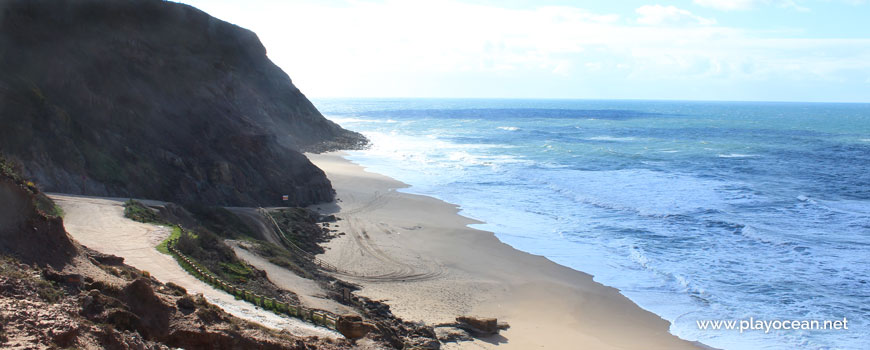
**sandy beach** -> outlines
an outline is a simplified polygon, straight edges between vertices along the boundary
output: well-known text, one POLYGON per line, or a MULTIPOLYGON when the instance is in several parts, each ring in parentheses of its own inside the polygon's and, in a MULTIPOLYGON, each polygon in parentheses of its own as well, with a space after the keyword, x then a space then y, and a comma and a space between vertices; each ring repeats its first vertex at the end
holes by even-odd
POLYGON ((457 206, 429 197, 397 192, 406 185, 388 177, 369 172, 342 157, 342 152, 322 154, 307 154, 313 163, 325 171, 337 192, 335 204, 314 206, 321 212, 336 214, 338 229, 346 234, 328 243, 326 253, 319 256, 346 271, 342 278, 358 283, 363 287, 357 294, 387 302, 396 315, 405 319, 433 323, 448 322, 461 315, 495 317, 510 324, 511 328, 494 337, 446 346, 450 349, 635 349, 693 349, 706 348, 701 344, 685 341, 668 333, 669 323, 656 315, 642 309, 614 289, 594 282, 592 276, 556 264, 545 258, 521 252, 499 241, 493 233, 472 229, 466 226, 475 222, 458 214, 457 206))

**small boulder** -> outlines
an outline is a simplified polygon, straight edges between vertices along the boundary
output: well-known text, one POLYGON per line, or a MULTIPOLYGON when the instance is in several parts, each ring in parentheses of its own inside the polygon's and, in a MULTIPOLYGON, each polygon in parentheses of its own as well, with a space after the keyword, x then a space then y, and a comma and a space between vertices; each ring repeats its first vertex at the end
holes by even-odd
POLYGON ((177 300, 176 303, 177 308, 183 312, 191 312, 195 310, 196 309, 196 305, 193 299, 193 298, 188 295, 185 295, 177 300))
POLYGON ((89 257, 95 261, 100 264, 118 266, 123 264, 124 258, 109 254, 102 253, 93 251, 88 253, 89 257))
POLYGON ((140 277, 127 285, 122 291, 124 300, 132 312, 141 318, 141 326, 137 329, 143 336, 147 337, 164 335, 168 332, 169 326, 169 320, 171 313, 175 311, 175 308, 167 304, 159 297, 155 293, 151 285, 150 280, 140 277))
POLYGON ((500 330, 498 322, 496 318, 489 318, 465 316, 455 318, 458 323, 458 327, 466 330, 476 335, 490 335, 497 334, 500 330))
POLYGON ((76 274, 64 274, 60 273, 49 267, 42 272, 43 277, 48 280, 61 284, 70 286, 78 288, 81 288, 84 283, 82 275, 76 274))
POLYGON ((165 285, 168 289, 172 291, 172 293, 176 295, 177 296, 183 296, 187 294, 187 290, 185 288, 178 285, 172 282, 167 282, 165 285))
POLYGON ((141 326, 141 319, 136 315, 126 310, 119 308, 109 310, 106 314, 105 323, 113 325, 117 329, 127 331, 134 331, 141 326))
POLYGON ((56 326, 48 331, 48 333, 51 337, 52 342, 59 346, 64 347, 72 346, 79 334, 79 326, 72 322, 66 322, 56 326))
POLYGON ((347 338, 353 340, 362 338, 377 327, 373 324, 362 320, 361 316, 355 315, 344 315, 339 317, 338 321, 336 323, 336 327, 337 331, 347 338))

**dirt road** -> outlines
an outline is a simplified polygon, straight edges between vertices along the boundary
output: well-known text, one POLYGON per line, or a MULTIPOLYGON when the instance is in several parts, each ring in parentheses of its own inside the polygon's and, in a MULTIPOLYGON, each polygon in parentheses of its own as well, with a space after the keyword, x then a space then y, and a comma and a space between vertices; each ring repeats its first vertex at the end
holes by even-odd
POLYGON ((328 311, 338 315, 347 314, 358 314, 355 310, 339 303, 326 297, 326 292, 316 281, 302 277, 287 269, 269 262, 268 260, 239 246, 247 244, 246 243, 237 241, 226 241, 234 250, 237 256, 248 263, 257 268, 265 271, 269 280, 279 287, 296 293, 303 305, 306 307, 328 311))
POLYGON ((58 194, 49 195, 64 211, 64 222, 67 232, 80 243, 92 249, 105 253, 124 257, 127 264, 148 272, 162 282, 173 282, 185 288, 190 294, 201 293, 211 302, 237 317, 276 329, 284 329, 296 336, 314 336, 337 339, 343 336, 335 332, 294 319, 277 315, 236 299, 225 292, 215 289, 185 272, 172 257, 158 252, 154 247, 169 235, 170 231, 166 227, 136 222, 123 217, 123 200, 58 194))

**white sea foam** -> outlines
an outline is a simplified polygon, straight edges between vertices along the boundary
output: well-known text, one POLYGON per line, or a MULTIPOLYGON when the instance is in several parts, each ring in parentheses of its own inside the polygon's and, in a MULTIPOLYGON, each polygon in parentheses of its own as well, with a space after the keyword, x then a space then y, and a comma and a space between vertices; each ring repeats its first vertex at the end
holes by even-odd
POLYGON ((718 154, 718 157, 723 158, 750 158, 757 157, 757 155, 750 154, 730 153, 728 154, 718 154))
POLYGON ((629 142, 634 141, 637 139, 634 137, 618 137, 608 136, 604 135, 606 136, 597 136, 586 138, 586 140, 595 141, 621 142, 629 142))
POLYGON ((520 128, 512 126, 498 126, 497 129, 509 131, 515 131, 520 130, 520 128))
MULTIPOLYGON (((539 126, 519 120, 504 120, 461 124, 455 120, 423 120, 393 124, 360 122, 360 130, 374 142, 371 150, 351 152, 351 160, 412 185, 406 192, 430 195, 460 205, 462 214, 484 222, 473 227, 495 232, 501 241, 521 250, 547 257, 557 263, 593 274, 598 282, 619 288, 630 299, 673 323, 670 331, 684 338, 701 341, 718 348, 753 349, 801 349, 840 348, 856 350, 867 331, 855 331, 851 341, 820 334, 740 335, 711 334, 699 331, 694 320, 749 316, 763 317, 826 317, 825 312, 842 312, 844 306, 862 305, 845 294, 831 294, 839 306, 804 297, 838 290, 818 290, 819 286, 843 285, 866 295, 866 287, 842 276, 865 276, 866 254, 861 254, 860 234, 870 219, 870 201, 818 200, 823 197, 811 188, 794 190, 765 187, 763 182, 740 183, 726 173, 693 173, 691 168, 669 168, 668 153, 719 155, 724 158, 761 158, 761 154, 728 153, 720 148, 666 143, 649 144, 655 159, 627 159, 618 153, 603 168, 595 168, 594 159, 566 156, 573 148, 581 157, 583 149, 544 132, 545 138, 524 140, 525 133, 498 132, 499 125, 516 127, 534 136, 539 126), (461 141, 476 139, 488 144, 461 141)), ((588 135, 586 128, 569 129, 587 140, 616 142, 607 148, 635 147, 635 143, 651 141, 653 136, 621 137, 588 135)), ((710 161, 709 157, 699 157, 697 162, 710 161)), ((624 135, 616 130, 610 135, 624 135)))
POLYGON ((369 119, 353 117, 338 117, 332 116, 330 117, 326 117, 330 120, 340 125, 344 125, 358 123, 398 123, 398 121, 391 119, 369 119))
POLYGON ((553 190, 571 197, 580 202, 611 209, 636 212, 641 215, 668 215, 689 213, 704 209, 720 209, 725 200, 717 189, 730 184, 717 181, 699 179, 687 175, 671 174, 643 169, 631 169, 608 171, 586 171, 566 169, 559 170, 555 169, 542 174, 534 169, 527 171, 526 176, 532 181, 539 181, 553 190))

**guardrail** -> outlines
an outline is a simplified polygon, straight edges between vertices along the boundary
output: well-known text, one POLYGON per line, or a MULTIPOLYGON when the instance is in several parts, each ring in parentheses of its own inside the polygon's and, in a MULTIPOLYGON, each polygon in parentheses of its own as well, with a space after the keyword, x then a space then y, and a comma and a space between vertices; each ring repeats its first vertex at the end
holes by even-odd
POLYGON ((262 308, 280 315, 285 315, 300 319, 304 321, 335 330, 338 319, 336 315, 325 311, 306 308, 300 305, 280 302, 272 298, 266 297, 236 286, 221 279, 213 274, 194 260, 181 253, 175 246, 176 240, 170 240, 167 244, 168 249, 183 268, 199 279, 217 288, 225 291, 239 299, 244 300, 262 308))

